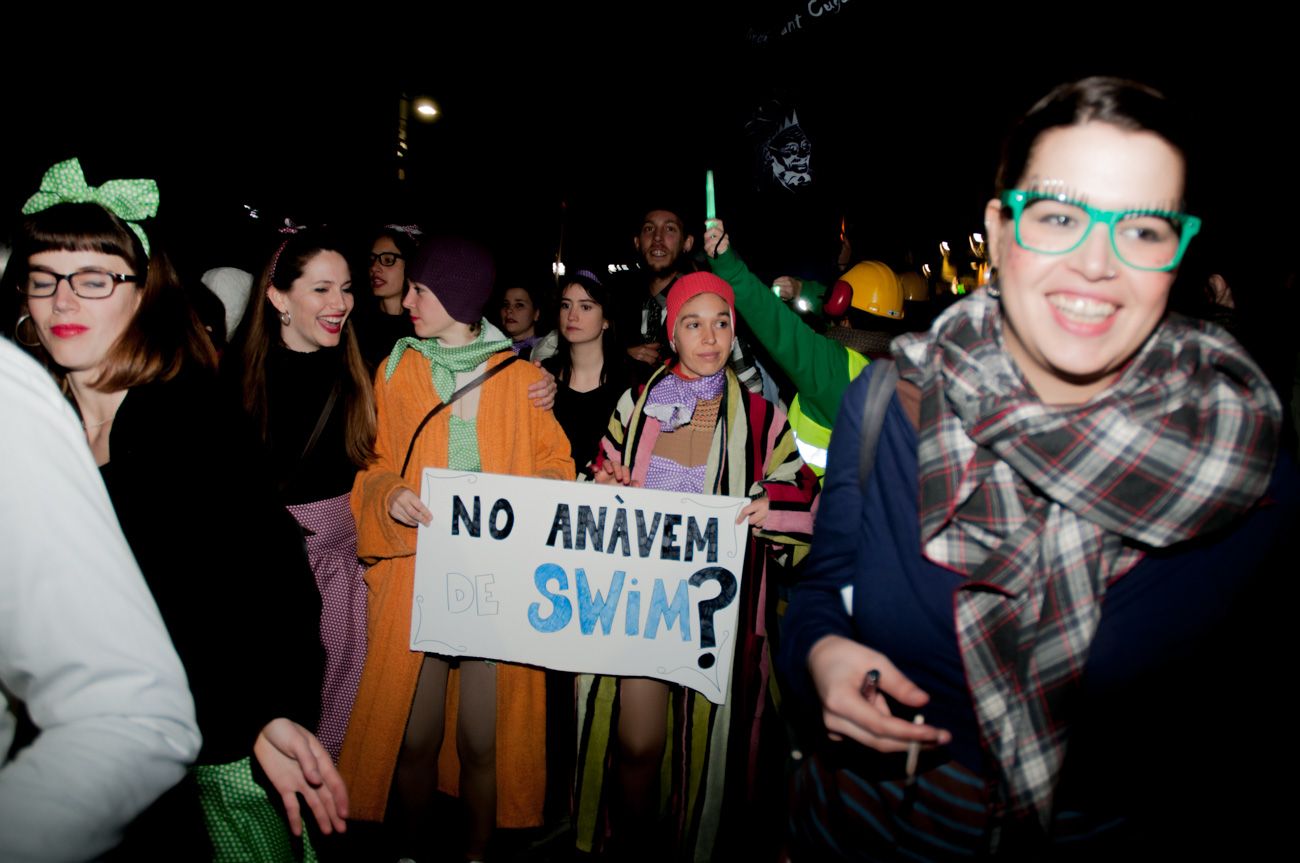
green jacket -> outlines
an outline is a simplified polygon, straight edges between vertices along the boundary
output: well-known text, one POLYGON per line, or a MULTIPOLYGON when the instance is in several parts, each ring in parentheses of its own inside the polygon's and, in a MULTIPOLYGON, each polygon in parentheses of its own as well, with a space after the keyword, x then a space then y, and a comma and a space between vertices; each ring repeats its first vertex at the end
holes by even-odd
POLYGON ((765 284, 749 270, 731 249, 710 261, 714 273, 729 283, 735 292, 736 309, 750 330, 794 384, 803 412, 813 421, 829 430, 833 426, 844 391, 866 362, 864 358, 832 339, 814 331, 765 284))

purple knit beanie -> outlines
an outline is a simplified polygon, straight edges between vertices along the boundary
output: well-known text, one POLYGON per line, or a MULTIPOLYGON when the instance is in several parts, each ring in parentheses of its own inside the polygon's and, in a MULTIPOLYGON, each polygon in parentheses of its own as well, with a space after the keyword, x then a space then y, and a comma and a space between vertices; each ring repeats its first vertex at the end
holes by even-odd
POLYGON ((451 317, 462 323, 471 324, 479 322, 492 290, 495 274, 492 258, 486 249, 468 240, 454 237, 438 237, 421 246, 412 262, 408 264, 407 277, 431 290, 451 317))

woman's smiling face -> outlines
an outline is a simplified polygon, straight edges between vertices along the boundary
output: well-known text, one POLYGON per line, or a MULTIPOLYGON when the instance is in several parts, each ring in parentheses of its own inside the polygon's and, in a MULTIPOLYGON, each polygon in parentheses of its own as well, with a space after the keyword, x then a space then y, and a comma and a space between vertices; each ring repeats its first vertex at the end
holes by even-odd
MULTIPOLYGON (((1095 224, 1077 248, 1063 254, 1042 254, 1017 245, 1013 222, 996 199, 985 209, 992 262, 997 269, 1003 314, 1005 345, 1025 378, 1047 404, 1083 403, 1107 388, 1163 319, 1175 273, 1135 270, 1116 257, 1106 224, 1095 224)), ((1048 129, 1038 137, 1018 188, 1064 190, 1073 198, 1103 209, 1179 209, 1184 189, 1184 159, 1164 138, 1147 131, 1128 131, 1102 121, 1048 129)))

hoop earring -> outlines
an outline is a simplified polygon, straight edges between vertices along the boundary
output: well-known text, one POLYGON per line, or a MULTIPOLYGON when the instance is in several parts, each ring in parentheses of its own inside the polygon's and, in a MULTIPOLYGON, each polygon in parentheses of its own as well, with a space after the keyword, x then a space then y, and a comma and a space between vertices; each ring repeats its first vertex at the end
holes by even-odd
POLYGON ((279 313, 279 319, 283 326, 289 326, 291 323, 291 315, 286 311, 279 313))
POLYGON ((41 344, 38 337, 35 341, 26 341, 21 335, 22 328, 24 323, 32 321, 30 313, 24 313, 18 319, 15 325, 14 334, 16 340, 22 345, 28 347, 39 347, 41 344))
POLYGON ((986 289, 988 294, 991 298, 998 299, 1000 298, 1000 290, 995 283, 989 283, 986 289))

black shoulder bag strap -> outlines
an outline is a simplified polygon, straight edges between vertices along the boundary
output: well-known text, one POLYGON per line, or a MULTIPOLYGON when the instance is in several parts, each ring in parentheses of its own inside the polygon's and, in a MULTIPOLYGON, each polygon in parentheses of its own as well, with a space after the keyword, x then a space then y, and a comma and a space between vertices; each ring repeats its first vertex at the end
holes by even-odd
POLYGON ((339 396, 341 388, 340 382, 336 380, 320 413, 313 429, 304 447, 289 476, 281 480, 277 484, 279 492, 283 493, 301 472, 303 463, 314 448, 325 427, 339 396))
POLYGON ((409 444, 400 474, 404 478, 411 458, 416 441, 428 422, 467 393, 480 386, 489 379, 520 359, 517 355, 512 355, 493 367, 488 369, 454 392, 447 401, 440 404, 427 413, 418 425, 413 434, 409 444))
POLYGON ((864 491, 873 468, 878 444, 889 402, 895 391, 899 380, 899 372, 893 360, 877 360, 871 364, 872 372, 863 406, 859 455, 859 485, 864 491))

